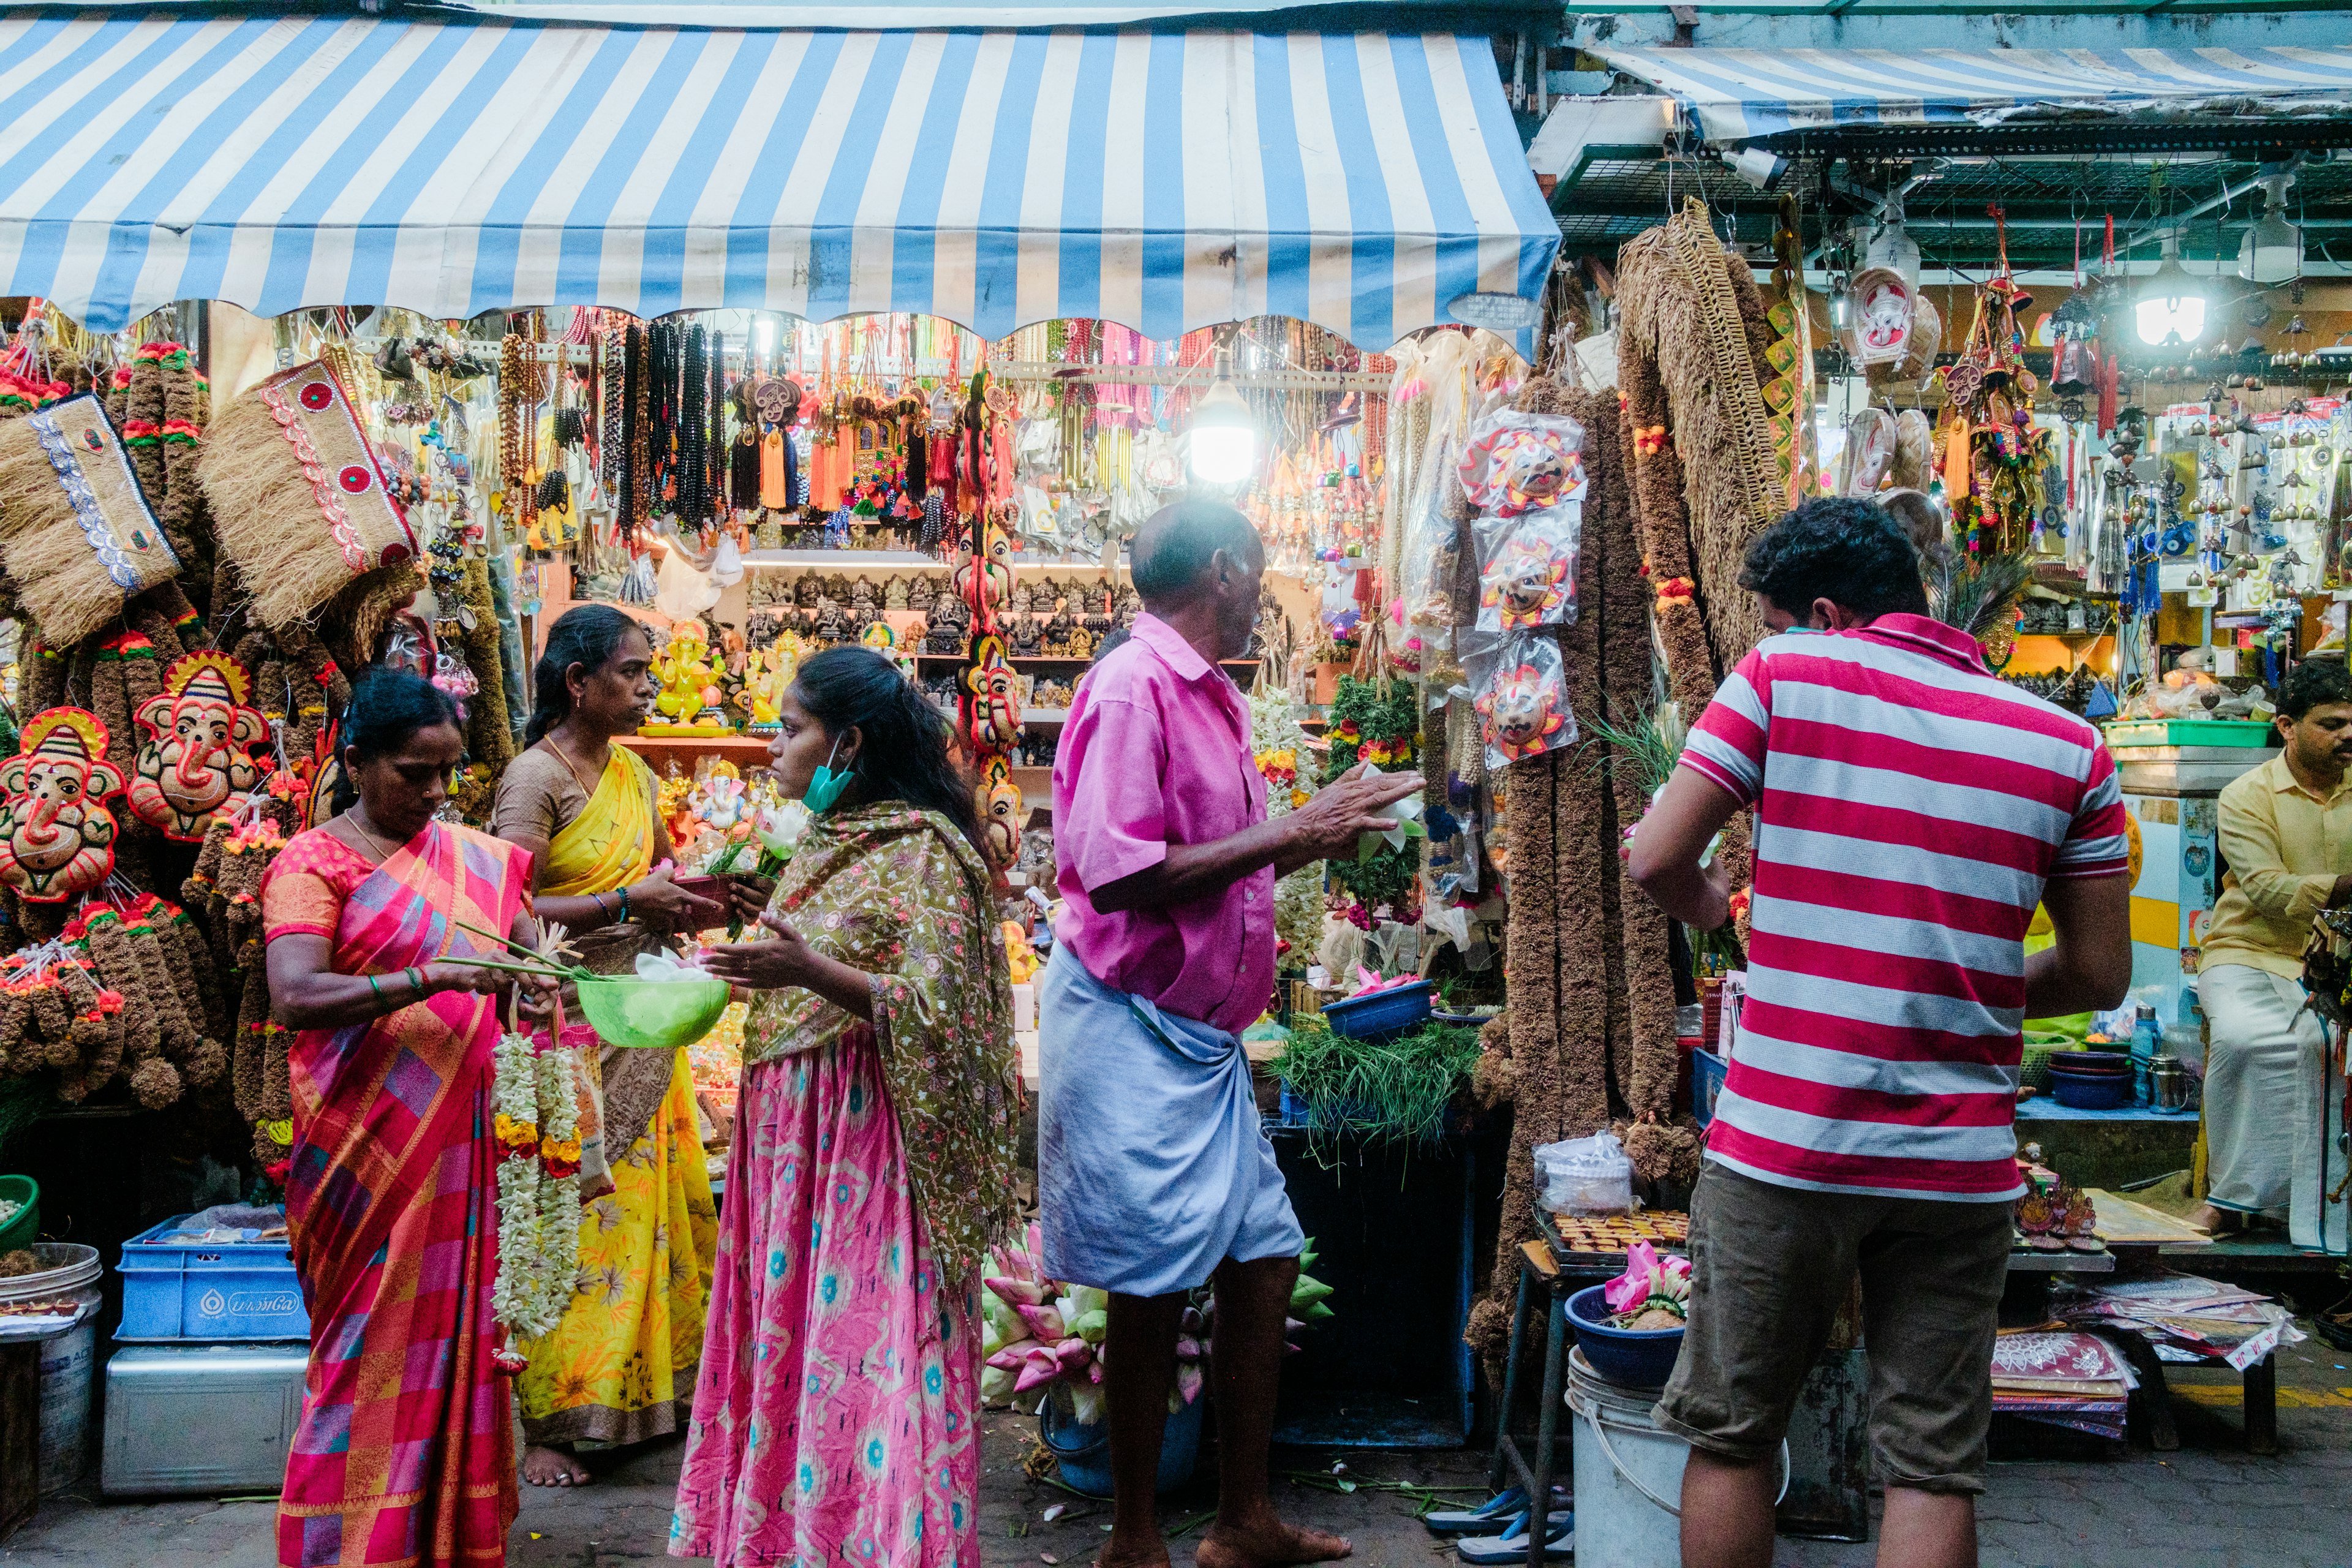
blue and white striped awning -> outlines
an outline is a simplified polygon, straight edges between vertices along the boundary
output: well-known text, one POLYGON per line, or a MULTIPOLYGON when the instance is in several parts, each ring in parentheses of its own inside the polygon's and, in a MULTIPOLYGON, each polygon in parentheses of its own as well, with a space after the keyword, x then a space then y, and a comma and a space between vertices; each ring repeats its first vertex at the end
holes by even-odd
POLYGON ((774 32, 318 16, 0 16, 0 295, 44 295, 92 327, 110 331, 173 299, 226 299, 264 316, 325 304, 399 305, 441 319, 538 304, 597 304, 650 316, 689 308, 751 307, 819 319, 882 310, 937 313, 992 337, 1044 318, 1110 318, 1163 340, 1199 326, 1272 312, 1310 320, 1370 350, 1446 317, 1449 301, 1476 290, 1538 296, 1559 238, 1521 151, 1486 39, 1444 35, 1087 32, 774 32))
POLYGON ((2273 117, 2352 114, 2352 47, 2251 47, 1971 50, 1606 48, 1595 51, 1612 67, 1680 100, 1709 142, 1732 143, 1801 130, 1846 125, 1996 124, 2028 117, 2221 113, 2273 117))

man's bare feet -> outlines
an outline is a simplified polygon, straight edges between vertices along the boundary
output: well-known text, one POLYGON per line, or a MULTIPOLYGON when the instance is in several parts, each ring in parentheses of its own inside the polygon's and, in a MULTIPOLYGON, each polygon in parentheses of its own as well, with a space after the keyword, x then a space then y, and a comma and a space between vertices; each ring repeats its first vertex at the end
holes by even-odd
POLYGON ((1284 1523, 1270 1515, 1262 1522, 1245 1526, 1213 1525, 1195 1552, 1196 1568, 1279 1568, 1345 1559, 1352 1552, 1351 1544, 1346 1538, 1284 1523))
POLYGON ((1095 1560, 1095 1568, 1168 1568, 1171 1562, 1166 1542, 1155 1528, 1151 1534, 1139 1542, 1129 1543, 1114 1534, 1095 1560))
POLYGON ((2187 1218, 2188 1224, 2210 1235, 2219 1235, 2229 1223, 2224 1212, 2210 1203, 2202 1205, 2187 1218))
POLYGON ((534 1445, 527 1448, 521 1462, 521 1476, 530 1484, 541 1487, 572 1487, 589 1484, 591 1476, 572 1456, 554 1448, 534 1445))

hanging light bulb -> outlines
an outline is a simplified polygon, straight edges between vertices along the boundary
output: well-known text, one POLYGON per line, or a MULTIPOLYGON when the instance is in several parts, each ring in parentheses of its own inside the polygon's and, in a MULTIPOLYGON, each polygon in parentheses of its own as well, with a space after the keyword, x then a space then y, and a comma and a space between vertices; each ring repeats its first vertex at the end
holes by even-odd
POLYGON ((2134 289, 2135 326, 2143 343, 2160 346, 2175 340, 2192 343, 2203 333, 2207 312, 2207 300, 2200 286, 2180 263, 2178 233, 2167 233, 2163 238, 2162 259, 2158 269, 2134 289))
POLYGON ((2303 237, 2301 229, 2285 216, 2285 191, 2293 176, 2278 175, 2266 180, 2267 193, 2264 216, 2249 228, 2242 240, 2237 275, 2250 281, 2267 284, 2288 281, 2299 275, 2303 258, 2303 237))
POLYGON ((1254 417, 1232 381, 1230 342, 1222 340, 1218 345, 1214 383, 1193 410, 1188 445, 1188 462, 1193 475, 1205 483, 1223 486, 1242 483, 1255 470, 1258 436, 1254 417))
POLYGON ((1867 268, 1890 269, 1900 275, 1914 292, 1917 289, 1921 259, 1920 247, 1906 234, 1901 196, 1890 195, 1882 211, 1882 222, 1867 246, 1864 265, 1867 268))

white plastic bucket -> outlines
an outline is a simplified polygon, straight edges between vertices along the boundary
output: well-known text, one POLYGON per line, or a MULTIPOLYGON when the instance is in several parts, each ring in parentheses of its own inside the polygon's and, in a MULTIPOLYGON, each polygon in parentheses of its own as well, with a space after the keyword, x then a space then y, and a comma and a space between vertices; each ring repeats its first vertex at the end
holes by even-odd
POLYGON ((0 1314, 0 1337, 38 1339, 38 1489, 45 1496, 78 1481, 87 1466, 95 1341, 94 1319, 101 1300, 96 1285, 103 1270, 96 1249, 77 1243, 37 1243, 31 1249, 42 1267, 38 1271, 0 1281, 0 1305, 41 1309, 23 1315, 0 1314), (33 1325, 53 1322, 59 1326, 44 1330, 33 1325))
MULTIPOLYGON (((1601 1380, 1580 1351, 1570 1352, 1565 1400, 1574 1416, 1573 1465, 1576 1561, 1583 1568, 1681 1568, 1679 1499, 1689 1445, 1656 1426, 1652 1413, 1662 1389, 1628 1387, 1601 1380)), ((1783 1444, 1780 1490, 1785 1493, 1789 1466, 1783 1444)))

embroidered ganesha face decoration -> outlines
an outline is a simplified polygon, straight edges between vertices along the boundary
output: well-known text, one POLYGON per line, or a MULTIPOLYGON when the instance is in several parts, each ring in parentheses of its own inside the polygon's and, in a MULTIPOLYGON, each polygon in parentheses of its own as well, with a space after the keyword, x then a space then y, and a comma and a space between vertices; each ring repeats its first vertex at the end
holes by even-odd
POLYGON ((1513 762, 1549 750, 1548 741, 1564 726, 1565 718, 1554 710, 1558 692, 1534 665, 1522 665, 1498 680, 1475 705, 1487 721, 1490 743, 1513 762))
POLYGON ((127 796, 132 813, 171 839, 201 842, 215 815, 232 798, 251 791, 265 774, 250 752, 269 736, 265 715, 248 705, 251 679, 237 660, 218 651, 202 651, 184 656, 166 671, 163 691, 141 704, 134 716, 145 737, 137 754, 127 796))
POLYGON ((1545 540, 1521 538, 1512 541, 1482 595, 1483 606, 1496 609, 1503 630, 1541 626, 1553 618, 1565 604, 1570 561, 1545 540))
POLYGON ((1013 671, 1006 661, 1003 639, 992 633, 975 639, 972 662, 961 675, 968 700, 966 710, 966 736, 976 752, 1005 751, 1018 744, 1021 737, 1021 703, 1013 671))
POLYGON ((1012 779, 1009 762, 1003 754, 993 754, 982 761, 974 798, 982 833, 983 856, 990 865, 1001 869, 1012 866, 1019 856, 1024 806, 1022 794, 1012 779))
POLYGON ((94 714, 76 707, 45 710, 23 727, 19 752, 0 764, 0 879, 29 901, 58 902, 102 885, 113 869, 117 822, 102 802, 124 787, 120 771, 102 760, 110 740, 105 724, 94 714))

